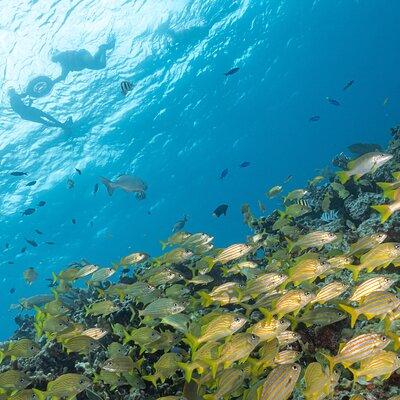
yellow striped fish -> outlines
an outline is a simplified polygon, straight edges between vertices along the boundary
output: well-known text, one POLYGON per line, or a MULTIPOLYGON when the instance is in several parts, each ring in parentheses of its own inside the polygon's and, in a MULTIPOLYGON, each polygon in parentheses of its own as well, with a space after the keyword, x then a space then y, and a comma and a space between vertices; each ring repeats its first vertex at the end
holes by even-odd
POLYGON ((264 319, 252 326, 246 331, 256 335, 260 338, 260 341, 270 341, 276 337, 290 326, 290 321, 283 319, 274 319, 270 320, 264 319))
POLYGON ((290 241, 292 240, 288 240, 288 249, 289 253, 298 247, 300 250, 305 250, 309 248, 315 247, 320 248, 327 244, 333 242, 338 237, 334 233, 322 231, 315 231, 302 236, 295 242, 290 241))
POLYGON ((282 365, 291 364, 295 363, 300 357, 301 356, 301 352, 290 349, 286 349, 288 350, 283 350, 278 353, 274 359, 274 363, 278 365, 282 365))
POLYGON ((352 339, 340 347, 339 353, 335 356, 324 355, 328 361, 330 366, 330 371, 332 372, 335 365, 340 363, 347 368, 356 362, 357 362, 370 357, 382 350, 390 343, 390 340, 384 335, 376 333, 370 333, 366 334, 362 334, 352 339))
POLYGON ((323 274, 331 268, 331 266, 328 262, 317 259, 303 259, 295 265, 289 269, 288 274, 291 282, 293 282, 294 286, 299 286, 303 282, 309 281, 312 282, 319 276, 323 274))
POLYGON ((380 319, 384 319, 388 313, 400 306, 400 300, 392 293, 381 291, 371 293, 363 299, 362 304, 358 308, 354 308, 348 305, 340 304, 340 307, 345 311, 351 316, 351 327, 353 328, 359 316, 363 315, 369 320, 375 317, 379 317, 380 319))
POLYGON ((272 318, 272 316, 277 315, 278 319, 280 319, 285 315, 293 312, 296 316, 298 312, 315 298, 315 294, 309 292, 305 292, 301 290, 290 290, 279 298, 276 302, 274 310, 270 311, 261 307, 260 306, 260 310, 268 319, 272 318))
POLYGON ((387 276, 376 276, 365 281, 356 287, 351 295, 348 300, 354 302, 358 302, 370 294, 377 291, 385 291, 391 287, 395 281, 387 276))
POLYGON ((198 347, 203 343, 220 340, 235 333, 237 331, 246 323, 247 319, 240 315, 231 313, 227 313, 219 316, 211 320, 208 324, 204 325, 201 329, 201 337, 196 337, 190 333, 186 333, 186 339, 184 339, 185 343, 189 344, 191 348, 193 355, 198 347))
POLYGON ((258 400, 287 400, 291 395, 299 377, 301 370, 300 365, 296 364, 290 365, 283 365, 279 366, 271 371, 265 381, 263 385, 257 390, 258 396, 258 400))
POLYGON ((383 243, 386 238, 387 238, 387 234, 383 233, 374 233, 374 234, 362 237, 355 243, 350 246, 350 251, 347 255, 355 255, 355 254, 367 251, 373 248, 379 244, 383 243))
POLYGON ((390 351, 385 351, 383 350, 368 359, 361 361, 359 370, 349 368, 353 375, 354 382, 357 382, 360 377, 365 377, 365 381, 370 381, 377 377, 383 377, 383 379, 388 379, 394 371, 400 368, 400 355, 390 351))
POLYGON ((301 338, 300 334, 296 333, 298 332, 288 331, 283 331, 277 335, 278 342, 280 347, 283 347, 296 342, 300 340, 301 338))
POLYGON ((305 397, 305 400, 321 400, 334 392, 334 389, 338 382, 340 375, 337 371, 330 373, 328 369, 323 369, 322 365, 317 362, 313 362, 308 365, 305 372, 304 378, 306 387, 303 393, 305 397))
POLYGON ((230 394, 242 387, 246 374, 242 370, 235 368, 224 370, 218 378, 217 383, 217 389, 215 393, 203 395, 203 399, 208 400, 218 400, 224 398, 228 398, 230 394))
POLYGON ((343 282, 334 281, 322 287, 316 292, 316 296, 310 303, 312 304, 317 303, 324 304, 329 301, 335 298, 340 296, 342 294, 347 290, 349 286, 342 283, 343 282))
POLYGON ((249 253, 252 249, 252 247, 246 244, 234 244, 226 248, 214 258, 213 262, 214 264, 218 262, 224 264, 229 262, 240 258, 243 257, 249 253))
POLYGON ((243 295, 249 295, 254 298, 262 294, 270 292, 277 287, 286 281, 288 277, 286 275, 279 273, 267 273, 257 276, 255 279, 248 281, 246 286, 243 291, 243 295))

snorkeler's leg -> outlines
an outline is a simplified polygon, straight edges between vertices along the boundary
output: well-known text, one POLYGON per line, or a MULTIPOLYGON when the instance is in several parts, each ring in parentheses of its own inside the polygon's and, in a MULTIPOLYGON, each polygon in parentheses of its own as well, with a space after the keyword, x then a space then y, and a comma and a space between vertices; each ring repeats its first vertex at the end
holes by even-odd
POLYGON ((107 50, 109 50, 114 49, 115 45, 115 37, 114 35, 110 35, 106 44, 100 45, 97 51, 93 57, 93 59, 97 69, 101 69, 106 67, 106 54, 107 50))

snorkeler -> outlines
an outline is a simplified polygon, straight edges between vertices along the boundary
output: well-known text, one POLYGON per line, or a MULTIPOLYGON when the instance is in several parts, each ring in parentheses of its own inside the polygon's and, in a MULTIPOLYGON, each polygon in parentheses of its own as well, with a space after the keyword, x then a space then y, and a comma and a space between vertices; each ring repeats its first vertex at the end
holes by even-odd
POLYGON ((50 115, 43 111, 37 108, 31 106, 31 101, 29 105, 25 104, 22 100, 21 95, 16 92, 15 89, 10 89, 8 93, 12 110, 19 115, 22 119, 43 124, 44 125, 50 127, 58 127, 63 129, 67 129, 71 126, 72 122, 72 118, 70 117, 63 123, 62 123, 50 115))
POLYGON ((53 81, 53 84, 65 79, 70 72, 81 71, 85 69, 98 70, 102 69, 106 67, 106 51, 114 49, 115 43, 115 37, 111 34, 106 44, 100 45, 96 53, 92 56, 88 50, 84 49, 64 51, 62 52, 56 51, 51 60, 54 62, 59 63, 62 69, 61 75, 53 81))

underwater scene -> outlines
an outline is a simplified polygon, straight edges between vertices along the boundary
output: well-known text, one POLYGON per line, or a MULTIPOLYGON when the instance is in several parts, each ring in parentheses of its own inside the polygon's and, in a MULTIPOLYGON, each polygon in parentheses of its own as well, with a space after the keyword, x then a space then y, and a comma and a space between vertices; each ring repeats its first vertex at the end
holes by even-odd
POLYGON ((400 400, 400 102, 399 1, 390 0, 228 0, 2 0, 0 6, 0 271, 0 400, 241 400, 400 400))

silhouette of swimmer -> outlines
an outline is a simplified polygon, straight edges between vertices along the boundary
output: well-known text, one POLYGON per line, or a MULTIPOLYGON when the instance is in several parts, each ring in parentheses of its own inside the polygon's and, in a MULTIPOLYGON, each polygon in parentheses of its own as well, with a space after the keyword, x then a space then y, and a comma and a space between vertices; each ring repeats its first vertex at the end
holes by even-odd
POLYGON ((65 79, 70 72, 81 71, 85 69, 98 70, 102 69, 106 67, 106 51, 114 49, 115 44, 115 40, 114 36, 110 36, 106 44, 100 45, 96 53, 92 56, 90 52, 85 49, 73 50, 60 52, 56 50, 51 59, 54 62, 59 63, 62 69, 61 75, 53 81, 54 84, 65 79))
POLYGON ((58 127, 63 129, 67 129, 71 126, 72 122, 72 117, 67 118, 66 122, 62 123, 50 115, 43 111, 37 108, 31 106, 32 101, 29 101, 29 105, 25 104, 22 100, 22 96, 15 91, 15 89, 10 89, 8 93, 12 110, 19 115, 22 119, 42 124, 49 127, 58 127))

